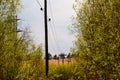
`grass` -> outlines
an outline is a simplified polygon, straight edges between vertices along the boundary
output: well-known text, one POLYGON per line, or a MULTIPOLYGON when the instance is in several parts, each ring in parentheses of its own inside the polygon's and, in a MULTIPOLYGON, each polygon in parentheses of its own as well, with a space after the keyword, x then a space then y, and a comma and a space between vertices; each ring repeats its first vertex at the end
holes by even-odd
POLYGON ((57 64, 59 65, 54 64, 50 64, 49 70, 49 74, 50 80, 72 80, 72 76, 74 75, 74 70, 73 69, 75 65, 75 63, 70 63, 72 64, 57 64))

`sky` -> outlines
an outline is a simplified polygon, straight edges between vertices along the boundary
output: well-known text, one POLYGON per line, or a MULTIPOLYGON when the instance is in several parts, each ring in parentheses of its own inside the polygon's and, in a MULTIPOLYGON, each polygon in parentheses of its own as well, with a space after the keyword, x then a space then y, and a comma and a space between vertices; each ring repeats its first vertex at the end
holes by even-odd
MULTIPOLYGON (((55 54, 59 55, 57 54, 63 53, 68 54, 70 52, 70 48, 73 47, 73 42, 75 39, 74 35, 71 33, 70 28, 72 26, 73 22, 72 18, 75 14, 75 13, 72 7, 73 7, 74 0, 47 0, 48 2, 48 25, 49 41, 49 52, 54 55, 55 54), (52 20, 50 21, 49 22, 49 17, 52 20)), ((38 4, 36 0, 21 0, 22 6, 21 10, 20 8, 19 18, 22 20, 19 23, 19 25, 23 27, 27 27, 30 30, 31 34, 30 32, 31 37, 36 45, 42 44, 43 48, 43 50, 45 50, 44 47, 45 47, 44 42, 45 44, 44 31, 44 12, 40 10, 40 7, 44 7, 44 0, 38 0, 40 4, 40 5, 38 4)))

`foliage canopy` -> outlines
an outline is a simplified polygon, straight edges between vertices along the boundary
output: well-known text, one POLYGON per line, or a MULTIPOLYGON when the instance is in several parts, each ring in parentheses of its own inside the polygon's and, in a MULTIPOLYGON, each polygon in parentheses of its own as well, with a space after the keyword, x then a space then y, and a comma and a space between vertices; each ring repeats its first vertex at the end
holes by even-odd
POLYGON ((81 78, 81 79, 83 78, 84 80, 89 79, 96 80, 111 80, 109 79, 119 80, 120 78, 120 38, 120 1, 118 0, 86 0, 82 2, 80 0, 76 0, 76 4, 74 7, 75 10, 77 15, 76 20, 76 22, 74 26, 75 31, 77 31, 77 39, 75 43, 76 47, 75 48, 75 54, 76 52, 78 56, 79 54, 80 65, 80 69, 79 67, 81 78))

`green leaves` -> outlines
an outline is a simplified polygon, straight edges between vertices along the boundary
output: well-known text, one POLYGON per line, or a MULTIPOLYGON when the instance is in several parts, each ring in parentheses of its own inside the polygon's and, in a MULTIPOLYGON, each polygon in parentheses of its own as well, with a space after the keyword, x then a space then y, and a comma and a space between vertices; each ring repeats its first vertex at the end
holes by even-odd
POLYGON ((85 75, 81 75, 83 76, 87 75, 86 76, 86 78, 84 77, 84 80, 86 79, 93 79, 91 80, 98 79, 102 80, 105 79, 120 79, 118 76, 119 76, 119 70, 118 68, 113 65, 115 65, 119 66, 120 61, 117 59, 120 59, 120 51, 119 47, 120 43, 120 7, 118 10, 118 8, 120 5, 120 1, 118 0, 96 0, 85 0, 82 6, 78 6, 80 5, 80 1, 79 0, 75 2, 78 4, 76 5, 75 10, 77 15, 76 20, 77 21, 76 23, 75 30, 79 32, 77 32, 78 34, 77 39, 75 43, 76 47, 75 45, 76 52, 75 53, 79 54, 79 58, 80 60, 86 62, 84 63, 79 64, 80 69, 81 67, 80 72, 85 75), (83 44, 83 40, 87 44, 85 45, 83 44), (78 39, 80 38, 82 37, 84 38, 82 40, 78 39), (86 73, 82 71, 84 71, 89 71, 86 73), (82 34, 82 35, 80 34, 81 32, 82 34), (86 50, 88 49, 89 51, 86 50), (89 53, 90 55, 87 54, 89 53), (81 66, 82 64, 83 66, 81 66), (84 68, 82 67, 84 66, 84 68), (116 69, 118 70, 115 70, 116 69))
MULTIPOLYGON (((28 36, 28 35, 27 31, 21 32, 21 34, 18 34, 17 31, 17 14, 20 7, 20 0, 0 0, 0 80, 16 80, 20 79, 21 80, 25 79, 29 80, 29 79, 31 80, 31 78, 28 77, 32 76, 30 75, 33 74, 32 79, 36 76, 37 74, 37 76, 42 73, 43 70, 44 72, 44 69, 39 70, 36 68, 44 68, 40 66, 42 62, 41 60, 42 56, 42 48, 41 46, 37 47, 35 45, 35 49, 31 48, 33 49, 29 48, 33 46, 30 44, 33 44, 28 36), (31 54, 30 57, 30 58, 27 62, 26 57, 26 55, 31 54), (25 65, 25 63, 29 62, 30 60, 30 63, 25 65), (26 76, 27 78, 25 78, 26 76)), ((38 80, 37 78, 36 80, 38 80)))

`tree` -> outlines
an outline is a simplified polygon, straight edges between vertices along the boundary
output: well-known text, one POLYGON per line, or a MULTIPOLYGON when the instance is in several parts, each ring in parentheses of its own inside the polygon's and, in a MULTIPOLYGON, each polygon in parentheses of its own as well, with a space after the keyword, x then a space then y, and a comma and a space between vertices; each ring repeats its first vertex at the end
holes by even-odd
MULTIPOLYGON (((51 53, 48 53, 48 56, 49 60, 53 58, 52 57, 51 53)), ((45 58, 46 58, 46 57, 45 56, 45 58)))
POLYGON ((26 57, 24 61, 24 64, 23 62, 19 68, 19 71, 17 77, 17 79, 34 80, 32 79, 40 80, 42 79, 40 79, 42 75, 43 77, 44 75, 45 69, 43 63, 44 65, 42 58, 43 53, 42 50, 42 46, 41 45, 37 46, 34 46, 36 45, 32 43, 31 48, 32 46, 30 53, 26 54, 25 57, 26 57))
POLYGON ((118 67, 120 66, 119 62, 120 63, 119 59, 120 59, 120 38, 120 16, 120 1, 118 0, 88 0, 81 2, 79 1, 81 0, 76 0, 76 4, 77 3, 74 7, 77 15, 76 20, 77 21, 74 26, 75 26, 75 31, 77 31, 77 39, 75 43, 76 47, 76 52, 80 58, 84 63, 82 63, 80 64, 84 66, 84 70, 81 66, 80 68, 81 72, 81 78, 86 79, 120 79, 119 74, 120 76, 120 70, 118 67), (82 72, 83 70, 83 74, 82 72))
POLYGON ((68 60, 68 63, 71 62, 71 54, 70 52, 67 56, 68 60))
POLYGON ((52 57, 51 53, 48 53, 49 56, 47 57, 50 59, 52 59, 52 57))
POLYGON ((29 34, 28 34, 27 30, 22 31, 22 32, 19 30, 17 30, 17 15, 19 8, 20 4, 20 0, 0 0, 0 80, 31 80, 35 79, 37 80, 41 80, 41 76, 44 75, 44 64, 42 60, 41 61, 42 55, 42 47, 41 45, 37 47, 35 45, 30 38, 29 34), (21 32, 19 35, 18 32, 21 32))
MULTIPOLYGON (((0 72, 1 76, 0 74, 0 79, 5 80, 15 79, 16 76, 14 75, 17 74, 19 65, 18 60, 19 62, 18 57, 16 54, 16 43, 18 39, 17 37, 17 33, 15 32, 17 32, 16 27, 17 21, 16 14, 17 16, 17 11, 19 4, 19 0, 1 0, 0 3, 0 50, 1 48, 0 53, 0 72)), ((20 58, 20 55, 19 56, 20 58)))
POLYGON ((56 54, 53 56, 53 60, 54 58, 55 60, 59 58, 58 57, 56 54))
POLYGON ((63 53, 59 54, 59 56, 62 60, 63 65, 64 63, 65 55, 66 54, 63 53))
POLYGON ((59 58, 64 59, 65 58, 65 54, 63 53, 62 53, 58 55, 61 57, 59 58))
POLYGON ((70 52, 67 56, 67 58, 70 58, 71 56, 70 52))

